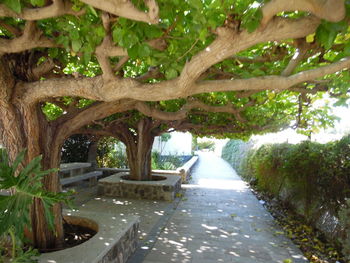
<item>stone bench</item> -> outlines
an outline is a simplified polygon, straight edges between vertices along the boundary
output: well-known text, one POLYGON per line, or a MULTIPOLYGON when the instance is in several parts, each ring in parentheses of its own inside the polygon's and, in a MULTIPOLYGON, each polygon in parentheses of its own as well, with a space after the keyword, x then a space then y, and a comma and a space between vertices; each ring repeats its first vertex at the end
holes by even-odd
POLYGON ((60 165, 60 168, 59 173, 61 177, 71 177, 73 176, 82 174, 90 171, 92 165, 90 164, 92 163, 80 163, 77 162, 73 163, 64 163, 60 165))
POLYGON ((98 176, 102 176, 102 171, 95 171, 91 172, 79 175, 66 178, 60 179, 61 184, 62 186, 66 185, 80 181, 89 179, 90 185, 97 182, 97 178, 98 176))

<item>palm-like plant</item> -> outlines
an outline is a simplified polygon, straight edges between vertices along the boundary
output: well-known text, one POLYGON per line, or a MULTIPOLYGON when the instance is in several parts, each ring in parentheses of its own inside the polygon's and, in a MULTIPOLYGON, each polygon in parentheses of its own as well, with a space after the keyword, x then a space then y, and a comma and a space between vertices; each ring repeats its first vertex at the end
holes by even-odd
MULTIPOLYGON (((30 230, 30 207, 35 199, 40 199, 44 207, 46 219, 50 227, 54 229, 54 218, 51 210, 52 206, 56 203, 62 202, 70 204, 70 193, 54 193, 46 191, 43 186, 42 181, 43 177, 48 174, 58 170, 52 169, 44 171, 41 170, 41 156, 35 157, 26 167, 20 168, 25 156, 26 151, 22 151, 12 163, 11 163, 5 150, 0 150, 0 189, 7 189, 11 190, 11 195, 0 195, 0 236, 5 240, 11 239, 12 246, 11 250, 4 253, 10 254, 13 262, 37 262, 31 258, 36 254, 32 249, 24 251, 23 246, 25 240, 24 233, 24 229, 27 228, 30 230)), ((1 253, 0 255, 0 263, 1 261, 1 253)))

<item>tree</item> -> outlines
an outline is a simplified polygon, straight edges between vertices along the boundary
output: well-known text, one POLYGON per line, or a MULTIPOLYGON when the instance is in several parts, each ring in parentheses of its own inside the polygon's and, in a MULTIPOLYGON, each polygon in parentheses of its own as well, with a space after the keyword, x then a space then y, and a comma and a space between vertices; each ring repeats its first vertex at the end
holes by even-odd
MULTIPOLYGON (((132 110, 137 101, 160 101, 191 97, 204 93, 208 99, 214 94, 224 97, 231 96, 229 100, 218 100, 216 106, 240 108, 251 100, 258 103, 268 102, 263 112, 255 107, 246 107, 241 116, 255 118, 256 123, 249 123, 249 128, 264 127, 259 122, 259 116, 273 116, 272 112, 297 116, 296 126, 307 127, 310 119, 324 126, 333 120, 328 118, 325 110, 310 107, 314 101, 322 97, 321 91, 339 98, 338 104, 346 102, 348 89, 349 71, 343 70, 349 67, 348 20, 344 0, 272 0, 265 3, 261 1, 177 0, 149 0, 134 2, 117 0, 113 1, 71 0, 0 0, 0 143, 6 147, 12 160, 24 148, 28 149, 26 163, 35 156, 43 154, 42 165, 44 169, 58 167, 61 147, 67 138, 92 121, 102 119, 115 113, 132 110)), ((54 207, 56 232, 48 231, 41 202, 37 200, 32 210, 33 241, 37 247, 46 248, 61 245, 63 237, 61 209, 58 205, 54 207)), ((61 191, 57 175, 53 173, 43 179, 48 191, 61 191)), ((196 130, 201 124, 192 125, 190 130, 196 130)))

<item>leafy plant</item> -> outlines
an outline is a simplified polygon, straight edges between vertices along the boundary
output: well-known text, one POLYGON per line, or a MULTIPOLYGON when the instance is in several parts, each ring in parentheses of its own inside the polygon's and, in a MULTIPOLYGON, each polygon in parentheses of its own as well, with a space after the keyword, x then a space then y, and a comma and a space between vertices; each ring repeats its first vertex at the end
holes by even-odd
POLYGON ((207 150, 214 151, 215 149, 215 142, 211 141, 201 141, 199 142, 198 143, 198 150, 209 149, 207 150))
POLYGON ((102 138, 99 142, 98 147, 98 151, 97 162, 99 167, 120 168, 127 168, 128 166, 128 161, 127 159, 125 147, 123 143, 114 138, 110 137, 109 138, 105 137, 107 138, 102 138))
POLYGON ((6 189, 11 190, 11 195, 0 195, 0 236, 2 241, 6 242, 10 237, 11 249, 4 253, 11 256, 13 262, 36 262, 30 258, 38 254, 36 250, 31 249, 26 246, 27 241, 24 235, 25 228, 30 229, 30 207, 35 199, 39 200, 42 202, 49 227, 54 230, 54 218, 51 209, 55 203, 63 202, 70 205, 69 197, 71 193, 54 193, 46 191, 42 183, 43 176, 58 170, 52 169, 44 171, 41 170, 41 156, 36 157, 26 166, 22 168, 22 163, 25 157, 26 151, 21 152, 11 164, 6 151, 2 149, 0 157, 0 189, 6 189))
POLYGON ((157 170, 174 170, 178 167, 180 167, 183 163, 182 157, 177 155, 161 156, 159 152, 155 151, 156 152, 152 152, 152 169, 157 170))
POLYGON ((70 137, 66 140, 62 148, 61 155, 61 163, 80 162, 86 162, 88 159, 88 155, 89 149, 91 142, 88 136, 78 134, 70 137))

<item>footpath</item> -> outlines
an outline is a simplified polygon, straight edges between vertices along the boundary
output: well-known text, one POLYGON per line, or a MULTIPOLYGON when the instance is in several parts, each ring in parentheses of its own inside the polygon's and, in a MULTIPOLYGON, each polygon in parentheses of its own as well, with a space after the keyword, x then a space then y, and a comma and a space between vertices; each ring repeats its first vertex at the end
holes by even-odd
POLYGON ((192 175, 192 184, 182 185, 186 190, 182 199, 164 224, 161 230, 154 239, 150 251, 141 258, 130 259, 128 263, 140 262, 149 263, 170 262, 209 263, 217 262, 258 263, 283 262, 291 263, 308 262, 297 247, 287 238, 271 216, 252 193, 246 183, 242 181, 228 163, 210 153, 202 153, 192 175))

